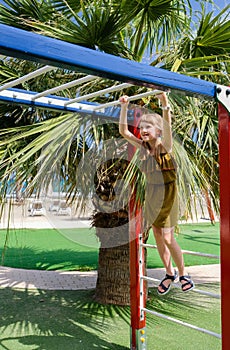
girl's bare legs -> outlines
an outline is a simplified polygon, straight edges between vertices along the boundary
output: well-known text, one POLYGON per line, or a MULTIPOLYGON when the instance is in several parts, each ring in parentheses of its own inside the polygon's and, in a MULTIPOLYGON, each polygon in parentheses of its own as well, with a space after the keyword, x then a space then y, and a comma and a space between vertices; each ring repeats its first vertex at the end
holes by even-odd
MULTIPOLYGON (((172 276, 174 275, 174 270, 171 258, 173 259, 178 269, 179 276, 184 276, 184 261, 182 252, 180 247, 176 241, 174 235, 174 227, 170 228, 160 228, 152 226, 157 247, 160 257, 165 267, 166 273, 172 276)), ((172 281, 169 279, 164 281, 165 288, 166 286, 167 288, 172 281)), ((159 286, 159 291, 163 293, 163 288, 159 286)))

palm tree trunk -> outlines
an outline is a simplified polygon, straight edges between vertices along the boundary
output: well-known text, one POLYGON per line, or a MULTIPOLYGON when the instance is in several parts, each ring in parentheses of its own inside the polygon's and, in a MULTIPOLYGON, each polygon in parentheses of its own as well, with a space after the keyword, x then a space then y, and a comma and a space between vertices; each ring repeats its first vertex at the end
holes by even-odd
POLYGON ((105 304, 114 304, 123 306, 130 304, 130 291, 129 284, 130 286, 129 259, 129 243, 123 245, 115 247, 107 248, 99 248, 99 259, 98 276, 95 293, 95 301, 105 304))
MULTIPOLYGON (((94 297, 97 302, 104 304, 112 304, 124 306, 130 305, 130 263, 129 226, 127 223, 117 227, 110 228, 96 227, 96 234, 101 243, 99 251, 98 270, 98 275, 95 293, 94 297)), ((149 234, 149 229, 144 236, 144 242, 146 242, 149 234)), ((97 217, 104 217, 109 214, 99 213, 98 212, 97 217)), ((147 254, 145 250, 145 267, 146 265, 147 254)), ((145 288, 145 289, 147 293, 147 288, 145 288)))
POLYGON ((110 160, 97 170, 97 178, 94 185, 98 192, 93 201, 95 208, 95 212, 92 219, 92 226, 96 228, 96 234, 99 239, 100 243, 98 267, 98 276, 95 293, 95 301, 105 304, 112 304, 124 306, 130 304, 130 264, 129 241, 129 213, 128 204, 124 205, 120 204, 119 210, 111 211, 113 201, 119 194, 118 186, 116 189, 117 181, 122 179, 124 172, 127 167, 127 162, 122 159, 116 162, 110 160))
POLYGON ((98 213, 93 218, 97 221, 96 234, 100 241, 98 268, 98 276, 95 293, 95 301, 106 304, 129 305, 130 301, 129 288, 130 275, 129 270, 129 232, 127 220, 128 213, 127 212, 124 218, 118 218, 118 213, 114 214, 98 213), (114 227, 108 227, 108 225, 113 226, 119 219, 120 225, 114 227), (102 222, 107 223, 106 227, 100 227, 102 222))

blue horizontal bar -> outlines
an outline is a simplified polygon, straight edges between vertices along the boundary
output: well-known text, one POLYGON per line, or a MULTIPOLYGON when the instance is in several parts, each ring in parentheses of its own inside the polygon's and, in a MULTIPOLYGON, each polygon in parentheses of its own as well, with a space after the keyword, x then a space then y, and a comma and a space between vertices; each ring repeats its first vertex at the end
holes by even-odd
POLYGON ((38 62, 44 64, 71 70, 99 76, 118 81, 126 82, 132 84, 165 90, 172 89, 190 96, 202 96, 211 98, 215 98, 216 94, 216 84, 181 74, 154 67, 141 63, 122 58, 55 39, 13 27, 0 24, 0 54, 38 62))
POLYGON ((69 101, 69 99, 64 97, 53 95, 48 95, 44 98, 48 100, 52 98, 52 104, 45 102, 41 102, 41 99, 35 100, 31 100, 31 96, 38 93, 21 89, 13 88, 4 91, 12 92, 11 96, 4 95, 0 91, 0 101, 4 103, 10 103, 28 106, 32 107, 36 107, 47 110, 53 110, 67 112, 78 113, 95 116, 99 116, 108 119, 119 119, 119 111, 120 109, 118 105, 116 108, 105 108, 104 112, 94 111, 89 107, 98 106, 98 103, 90 102, 86 101, 82 101, 77 104, 81 106, 78 108, 71 105, 64 106, 64 101, 65 102, 69 101), (27 95, 26 98, 21 97, 20 94, 27 95), (63 103, 62 105, 58 104, 58 101, 62 101, 63 103), (54 102, 57 101, 57 103, 54 102))

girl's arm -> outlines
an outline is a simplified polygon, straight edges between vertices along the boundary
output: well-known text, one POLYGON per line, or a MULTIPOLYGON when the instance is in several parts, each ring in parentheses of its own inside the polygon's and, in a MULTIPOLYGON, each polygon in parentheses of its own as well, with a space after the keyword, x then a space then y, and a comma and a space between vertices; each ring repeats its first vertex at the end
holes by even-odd
POLYGON ((167 96, 165 92, 162 93, 155 96, 161 101, 162 109, 163 122, 162 139, 162 145, 165 150, 170 153, 172 151, 173 141, 172 134, 171 119, 171 115, 170 108, 167 96))
POLYGON ((128 96, 121 96, 119 100, 121 104, 121 108, 119 124, 119 131, 122 136, 133 145, 136 147, 140 148, 140 147, 142 144, 142 140, 138 139, 135 135, 128 130, 127 115, 129 101, 127 100, 128 96))

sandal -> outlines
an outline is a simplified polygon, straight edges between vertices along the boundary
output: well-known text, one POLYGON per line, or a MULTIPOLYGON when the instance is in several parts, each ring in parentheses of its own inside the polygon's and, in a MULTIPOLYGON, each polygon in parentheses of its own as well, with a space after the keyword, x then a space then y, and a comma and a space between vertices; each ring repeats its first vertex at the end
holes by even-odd
POLYGON ((164 295, 168 293, 171 287, 171 283, 170 283, 167 288, 163 283, 163 282, 167 280, 171 280, 173 282, 177 279, 178 275, 177 277, 177 272, 175 271, 174 275, 172 275, 166 274, 164 279, 162 279, 158 287, 159 288, 160 286, 163 290, 164 291, 160 291, 158 288, 157 291, 159 295, 164 295))
POLYGON ((181 287, 181 288, 183 292, 187 292, 193 289, 194 289, 195 285, 193 281, 191 280, 190 276, 180 276, 179 280, 180 282, 184 281, 187 283, 183 283, 181 287), (190 285, 190 287, 188 288, 184 288, 188 286, 188 285, 190 285))

